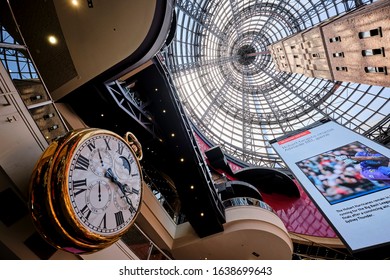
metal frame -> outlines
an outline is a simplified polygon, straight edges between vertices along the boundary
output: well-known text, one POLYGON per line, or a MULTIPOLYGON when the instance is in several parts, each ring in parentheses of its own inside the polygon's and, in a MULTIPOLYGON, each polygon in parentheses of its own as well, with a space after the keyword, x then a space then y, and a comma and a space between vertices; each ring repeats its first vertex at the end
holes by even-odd
POLYGON ((108 91, 111 95, 118 106, 137 122, 147 131, 155 138, 161 138, 160 132, 157 125, 154 121, 150 114, 147 110, 149 104, 144 102, 136 97, 134 92, 126 88, 124 84, 118 80, 114 80, 116 81, 106 83, 105 85, 108 91))
POLYGON ((191 121, 212 145, 220 145, 225 153, 246 164, 270 167, 286 167, 282 161, 269 145, 268 141, 327 117, 359 133, 378 141, 388 141, 388 119, 390 103, 387 97, 390 92, 389 88, 306 77, 300 74, 291 74, 277 71, 268 52, 267 46, 295 33, 312 27, 320 22, 373 2, 373 0, 304 0, 248 0, 244 1, 228 0, 224 1, 212 0, 179 0, 176 5, 177 23, 176 35, 172 43, 161 52, 165 57, 164 62, 168 68, 178 95, 191 121), (240 63, 239 49, 247 45, 256 50, 250 63, 240 63))

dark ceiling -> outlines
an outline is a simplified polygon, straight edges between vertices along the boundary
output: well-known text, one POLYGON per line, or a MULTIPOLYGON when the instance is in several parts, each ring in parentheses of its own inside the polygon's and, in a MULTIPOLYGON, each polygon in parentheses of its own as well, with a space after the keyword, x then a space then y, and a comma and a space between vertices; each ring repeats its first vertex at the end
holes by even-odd
POLYGON ((70 55, 55 9, 53 1, 16 1, 12 0, 8 1, 0 0, 0 17, 1 23, 13 38, 22 45, 24 41, 27 46, 29 46, 29 50, 34 59, 35 64, 40 66, 39 70, 42 77, 49 77, 45 82, 46 87, 51 91, 59 87, 70 80, 76 77, 77 73, 70 55), (42 44, 42 35, 49 33, 57 34, 60 43, 54 48, 49 44, 42 44), (17 20, 19 29, 22 31, 23 39, 21 37, 19 31, 15 28, 15 24, 12 15, 9 11, 9 5, 12 7, 13 15, 17 20), (62 67, 59 69, 59 64, 62 67))

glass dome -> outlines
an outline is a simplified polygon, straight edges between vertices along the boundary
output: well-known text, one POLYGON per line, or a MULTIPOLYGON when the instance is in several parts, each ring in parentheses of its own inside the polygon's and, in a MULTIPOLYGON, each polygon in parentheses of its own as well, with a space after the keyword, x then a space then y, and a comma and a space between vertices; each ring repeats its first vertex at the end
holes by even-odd
POLYGON ((268 141, 311 124, 325 117, 328 117, 362 135, 389 118, 390 108, 389 98, 390 88, 306 77, 300 74, 294 74, 277 71, 267 47, 288 36, 307 29, 325 20, 374 1, 366 0, 347 1, 343 0, 223 0, 177 0, 176 5, 177 30, 174 40, 163 52, 166 64, 170 72, 180 99, 192 122, 211 145, 220 145, 225 153, 240 161, 259 166, 270 167, 284 167, 283 162, 271 147, 268 141))

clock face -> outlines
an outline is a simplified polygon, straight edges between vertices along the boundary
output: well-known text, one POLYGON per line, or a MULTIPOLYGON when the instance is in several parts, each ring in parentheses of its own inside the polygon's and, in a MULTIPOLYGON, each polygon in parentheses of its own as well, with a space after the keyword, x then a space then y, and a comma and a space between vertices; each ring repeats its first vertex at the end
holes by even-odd
POLYGON ((105 236, 115 235, 127 229, 132 223, 137 213, 141 203, 141 175, 138 162, 133 152, 123 140, 113 135, 101 133, 92 136, 80 144, 71 159, 68 175, 68 194, 72 210, 80 223, 90 231, 105 236))

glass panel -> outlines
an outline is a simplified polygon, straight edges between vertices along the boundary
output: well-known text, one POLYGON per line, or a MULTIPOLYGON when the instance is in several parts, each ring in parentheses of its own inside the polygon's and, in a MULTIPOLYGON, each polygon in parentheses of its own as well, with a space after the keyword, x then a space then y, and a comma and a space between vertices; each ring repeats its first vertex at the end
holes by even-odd
POLYGON ((23 101, 48 143, 67 132, 67 128, 58 112, 50 95, 43 82, 39 77, 32 60, 28 55, 29 54, 7 31, 3 26, 1 26, 0 43, 4 43, 0 49, 0 60, 9 73, 11 78, 23 101))
MULTIPOLYGON (((301 128, 327 116, 361 133, 374 126, 388 115, 383 109, 387 107, 389 100, 375 94, 375 87, 362 87, 358 84, 332 81, 319 78, 309 78, 303 75, 278 71, 269 51, 268 46, 305 29, 309 29, 319 22, 355 9, 357 4, 370 4, 371 0, 355 1, 336 0, 332 1, 316 0, 312 1, 284 0, 262 1, 251 0, 245 1, 222 1, 213 0, 197 3, 196 10, 201 9, 207 13, 195 13, 188 1, 178 1, 176 12, 179 19, 177 29, 180 34, 164 53, 166 61, 179 95, 194 124, 198 126, 198 130, 213 143, 221 145, 226 153, 245 163, 271 167, 284 165, 275 152, 267 146, 269 140, 301 128), (369 114, 360 115, 358 120, 354 120, 353 108, 367 108, 373 107, 369 114), (356 91, 362 95, 372 95, 375 101, 364 105, 361 98, 357 98, 356 91), (364 125, 363 117, 369 122, 370 126, 364 125), (381 108, 380 112, 374 109, 381 108)), ((292 58, 300 48, 298 43, 292 43, 284 48, 292 58)), ((277 46, 279 50, 278 56, 288 58, 281 46, 277 46)), ((335 36, 335 43, 343 39, 335 36)), ((345 67, 341 67, 340 71, 347 71, 345 67)), ((294 64, 304 65, 297 60, 294 64)), ((344 53, 336 52, 341 57, 344 53)), ((286 62, 280 61, 280 66, 286 62)))

